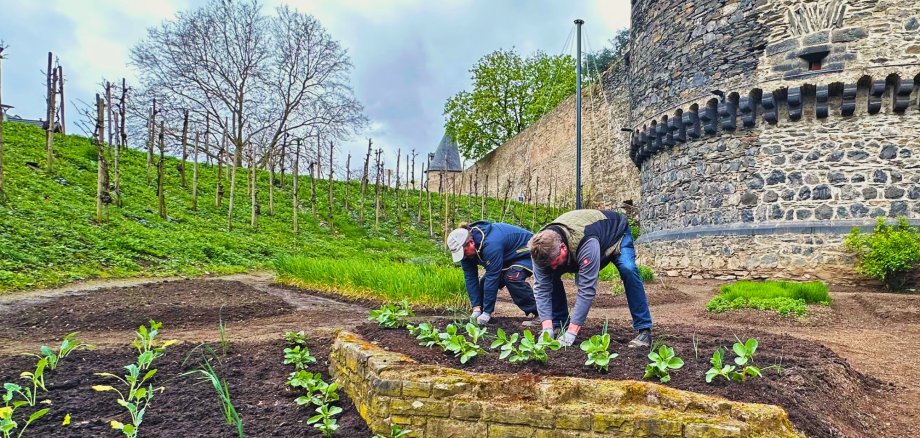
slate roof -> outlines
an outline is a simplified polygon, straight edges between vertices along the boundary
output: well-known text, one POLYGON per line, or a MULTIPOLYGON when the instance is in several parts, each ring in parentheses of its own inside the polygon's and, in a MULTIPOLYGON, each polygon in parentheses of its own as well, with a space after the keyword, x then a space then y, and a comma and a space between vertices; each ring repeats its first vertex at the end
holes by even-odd
POLYGON ((440 143, 431 160, 429 171, 436 171, 459 172, 463 170, 458 148, 457 144, 453 141, 445 134, 440 143))

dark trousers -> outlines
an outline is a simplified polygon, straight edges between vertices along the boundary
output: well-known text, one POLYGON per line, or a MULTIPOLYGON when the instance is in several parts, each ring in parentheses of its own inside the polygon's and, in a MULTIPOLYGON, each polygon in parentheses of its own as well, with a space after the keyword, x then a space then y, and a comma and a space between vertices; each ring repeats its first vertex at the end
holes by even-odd
MULTIPOLYGON (((513 266, 502 272, 499 282, 499 290, 503 287, 507 288, 512 300, 526 315, 537 315, 537 309, 532 287, 526 280, 532 273, 524 268, 516 266, 513 266)), ((490 314, 494 312, 497 294, 483 296, 483 305, 482 312, 490 314)), ((483 279, 481 276, 480 281, 480 291, 483 291, 483 279)))

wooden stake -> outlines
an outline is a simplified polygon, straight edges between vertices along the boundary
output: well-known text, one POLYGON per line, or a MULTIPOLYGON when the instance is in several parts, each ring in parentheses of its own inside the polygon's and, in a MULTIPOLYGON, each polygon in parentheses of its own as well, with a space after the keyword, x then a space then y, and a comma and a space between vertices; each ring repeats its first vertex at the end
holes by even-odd
POLYGON ((346 180, 344 198, 344 207, 345 211, 348 211, 348 203, 349 199, 348 194, 350 182, 350 160, 351 156, 350 152, 347 156, 346 165, 346 180))
POLYGON ((380 202, 380 190, 381 192, 380 184, 383 170, 381 166, 381 159, 382 149, 378 149, 376 153, 376 162, 375 171, 376 175, 375 184, 375 225, 374 227, 375 231, 379 231, 380 202))
POLYGON ((235 149, 234 156, 231 163, 230 178, 230 191, 228 201, 228 230, 232 230, 233 220, 233 212, 235 200, 236 178, 237 169, 240 165, 241 155, 241 145, 237 142, 236 131, 236 119, 234 116, 231 129, 232 140, 235 149))
POLYGON ((334 172, 333 158, 334 150, 334 143, 330 140, 329 152, 328 159, 329 159, 328 194, 328 218, 330 227, 334 228, 333 210, 334 208, 333 204, 334 202, 333 184, 334 172))
POLYGON ((269 176, 269 215, 273 215, 273 202, 274 182, 275 174, 274 170, 275 168, 275 164, 273 158, 272 148, 269 148, 267 152, 268 156, 269 176))
POLYGON ((359 215, 359 219, 362 224, 364 223, 365 205, 366 194, 367 188, 369 181, 369 163, 372 147, 372 139, 368 139, 368 149, 366 157, 364 163, 363 173, 361 183, 361 201, 359 215))
MULTIPOLYGON (((223 179, 222 170, 223 158, 227 145, 228 136, 227 133, 226 128, 224 128, 222 137, 219 146, 219 150, 216 156, 217 166, 215 197, 215 206, 220 208, 223 194, 223 179)), ((223 126, 226 127, 226 122, 223 126)))
POLYGON ((53 56, 52 52, 48 52, 46 76, 47 76, 47 116, 46 141, 47 163, 47 174, 53 174, 53 135, 55 116, 55 98, 56 92, 54 79, 56 75, 52 65, 52 60, 53 56))
POLYGON ((150 169, 153 163, 153 151, 154 143, 157 139, 156 134, 156 117, 157 113, 156 102, 156 98, 154 98, 149 124, 149 130, 147 154, 146 176, 147 184, 149 185, 151 180, 150 169))
POLYGON ((108 179, 105 155, 105 133, 104 102, 97 92, 96 97, 97 116, 96 125, 96 136, 95 140, 97 148, 97 185, 96 208, 96 221, 100 224, 107 222, 107 205, 110 201, 108 190, 108 179))
MULTIPOLYGON (((126 110, 127 92, 126 79, 123 78, 122 83, 122 92, 120 100, 119 111, 120 117, 119 115, 121 141, 120 143, 123 148, 128 149, 126 125, 126 110)), ((63 107, 62 109, 62 121, 63 119, 63 107)), ((63 98, 63 87, 62 89, 62 100, 63 98)))
POLYGON ((193 170, 192 193, 192 210, 198 210, 198 198, 197 194, 198 184, 198 161, 199 141, 200 141, 198 132, 196 132, 195 137, 193 155, 193 170))
POLYGON ((112 148, 114 144, 113 131, 114 119, 114 114, 112 106, 112 84, 106 80, 106 90, 105 88, 106 96, 106 112, 108 119, 107 129, 108 139, 108 144, 109 148, 112 148))
POLYGON ((189 111, 186 109, 183 114, 183 125, 181 139, 182 154, 179 164, 180 180, 180 184, 183 188, 187 187, 186 170, 186 164, 188 156, 187 151, 189 116, 189 111))
POLYGON ((299 233, 299 226, 298 222, 299 212, 299 198, 298 200, 299 182, 298 174, 299 164, 300 139, 295 140, 295 149, 294 166, 292 171, 293 175, 293 180, 292 195, 293 199, 292 204, 292 216, 293 230, 295 234, 299 233))
POLYGON ((250 144, 249 153, 249 172, 251 203, 251 228, 255 230, 258 225, 258 212, 259 208, 257 200, 257 174, 255 162, 255 146, 250 144))
POLYGON ((58 88, 60 96, 60 116, 61 134, 66 135, 65 103, 64 92, 64 81, 63 68, 59 65, 57 68, 57 76, 58 88))
POLYGON ((160 156, 159 161, 157 164, 157 189, 159 213, 162 219, 167 219, 167 214, 165 200, 165 138, 164 140, 165 128, 163 123, 161 120, 159 131, 159 142, 160 156))
POLYGON ((4 154, 3 143, 3 123, 5 119, 5 111, 2 106, 2 64, 4 57, 3 52, 6 47, 0 42, 0 203, 6 202, 6 195, 4 191, 4 184, 3 161, 4 154))

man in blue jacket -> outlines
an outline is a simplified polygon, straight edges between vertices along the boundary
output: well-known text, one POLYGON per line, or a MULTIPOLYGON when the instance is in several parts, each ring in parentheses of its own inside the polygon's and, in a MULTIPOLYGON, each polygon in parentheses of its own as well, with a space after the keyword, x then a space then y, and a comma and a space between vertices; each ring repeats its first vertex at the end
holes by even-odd
POLYGON ((479 324, 488 323, 494 311, 498 289, 506 286, 514 303, 527 315, 537 315, 537 309, 532 287, 526 280, 533 272, 532 263, 528 243, 533 234, 529 231, 510 224, 479 221, 464 225, 450 233, 446 243, 455 263, 460 262, 464 272, 466 289, 473 309, 471 317, 476 319, 479 324), (485 274, 479 279, 478 270, 479 264, 485 268, 485 274))

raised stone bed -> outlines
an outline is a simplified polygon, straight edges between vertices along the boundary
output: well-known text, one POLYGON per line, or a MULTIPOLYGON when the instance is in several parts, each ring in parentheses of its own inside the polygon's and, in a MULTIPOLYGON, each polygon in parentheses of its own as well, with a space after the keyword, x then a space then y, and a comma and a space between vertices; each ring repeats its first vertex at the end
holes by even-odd
POLYGON ((411 430, 414 437, 515 437, 550 438, 618 436, 645 437, 799 437, 783 409, 770 405, 735 402, 646 382, 536 376, 531 374, 480 374, 418 363, 403 354, 387 351, 353 333, 343 331, 338 334, 330 353, 330 373, 353 402, 374 433, 389 433, 391 423, 411 430))

